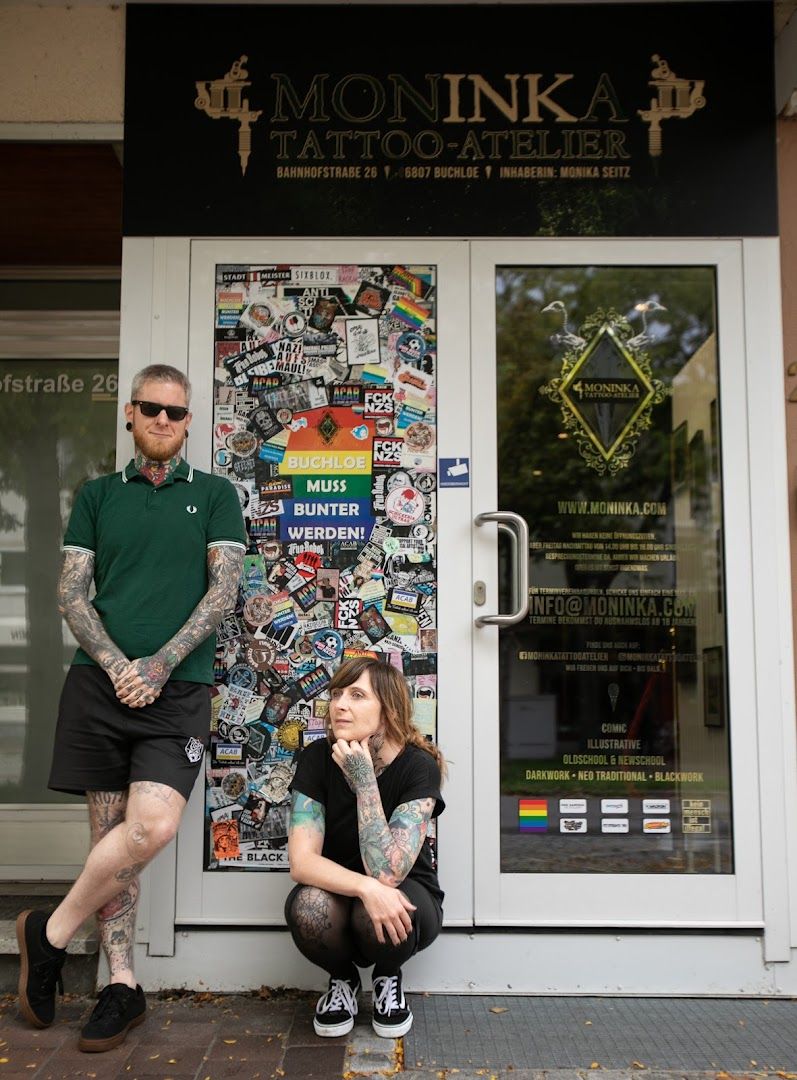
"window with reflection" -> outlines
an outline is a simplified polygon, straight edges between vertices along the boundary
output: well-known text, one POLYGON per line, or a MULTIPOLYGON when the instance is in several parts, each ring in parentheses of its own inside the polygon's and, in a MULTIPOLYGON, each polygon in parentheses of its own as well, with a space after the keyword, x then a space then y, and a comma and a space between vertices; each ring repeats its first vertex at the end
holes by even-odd
POLYGON ((74 801, 72 797, 46 789, 61 685, 77 645, 57 609, 57 584, 60 573, 62 534, 78 489, 86 479, 114 470, 118 367, 117 358, 57 359, 64 354, 113 356, 118 347, 119 281, 0 281, 0 510, 0 803, 34 803, 74 801))
MULTIPOLYGON (((528 619, 500 633, 501 755, 501 868, 503 873, 733 873, 722 523, 722 469, 715 271, 712 267, 503 267, 496 273, 499 507, 523 515, 530 528, 528 619)), ((499 554, 504 611, 512 601, 509 551, 499 554)))

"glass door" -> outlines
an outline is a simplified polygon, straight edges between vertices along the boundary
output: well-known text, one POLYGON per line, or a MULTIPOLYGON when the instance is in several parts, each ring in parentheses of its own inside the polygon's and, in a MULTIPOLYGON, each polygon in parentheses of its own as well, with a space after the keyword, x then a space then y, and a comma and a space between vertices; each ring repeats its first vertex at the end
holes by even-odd
POLYGON ((762 919, 756 784, 750 542, 747 490, 745 373, 741 242, 586 242, 474 243, 472 265, 474 444, 483 450, 474 460, 474 697, 479 767, 475 787, 476 921, 485 924, 630 926, 753 926, 762 919))

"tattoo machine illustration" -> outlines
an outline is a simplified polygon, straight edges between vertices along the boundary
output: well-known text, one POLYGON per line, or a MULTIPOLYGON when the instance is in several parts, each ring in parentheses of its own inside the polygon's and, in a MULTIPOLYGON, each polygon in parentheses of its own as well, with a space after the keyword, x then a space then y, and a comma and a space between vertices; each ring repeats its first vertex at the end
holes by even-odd
POLYGON ((662 155, 662 144, 661 121, 672 118, 688 119, 696 110, 705 107, 706 100, 703 95, 705 80, 692 80, 677 77, 666 62, 656 53, 650 58, 655 65, 651 74, 651 80, 648 85, 656 91, 657 96, 651 99, 649 110, 637 110, 640 117, 649 125, 648 138, 649 156, 658 157, 662 155))
POLYGON ((251 151, 251 125, 262 115, 262 110, 249 110, 249 99, 242 96, 242 91, 252 83, 247 80, 248 72, 241 66, 248 61, 247 55, 242 55, 232 66, 223 78, 210 81, 195 81, 197 96, 194 103, 195 107, 213 119, 226 119, 237 120, 239 124, 238 143, 238 151, 242 174, 245 174, 251 151))

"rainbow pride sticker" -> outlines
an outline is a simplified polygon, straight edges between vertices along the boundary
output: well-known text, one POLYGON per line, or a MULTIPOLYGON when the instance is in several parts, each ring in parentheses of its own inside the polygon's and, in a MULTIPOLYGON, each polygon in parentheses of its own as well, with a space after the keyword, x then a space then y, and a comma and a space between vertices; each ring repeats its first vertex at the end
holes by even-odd
POLYGON ((547 799, 518 799, 518 826, 520 832, 542 832, 547 831, 548 825, 547 799))

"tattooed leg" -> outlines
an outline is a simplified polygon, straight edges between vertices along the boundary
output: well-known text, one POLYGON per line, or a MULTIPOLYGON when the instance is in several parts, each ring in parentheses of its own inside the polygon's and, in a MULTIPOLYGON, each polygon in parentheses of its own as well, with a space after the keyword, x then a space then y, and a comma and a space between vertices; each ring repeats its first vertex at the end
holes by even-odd
MULTIPOLYGON (((111 824, 109 810, 103 818, 108 827, 92 848, 83 870, 70 891, 48 921, 47 934, 52 945, 65 947, 81 924, 91 915, 102 910, 123 893, 130 907, 132 920, 138 889, 137 879, 142 869, 175 836, 186 801, 179 793, 166 785, 150 782, 135 782, 129 787, 124 818, 115 824, 111 824)), ((116 944, 124 952, 125 942, 119 939, 116 944)), ((128 945, 132 954, 132 931, 128 945)))
POLYGON ((356 973, 354 968, 355 952, 349 922, 352 901, 348 898, 330 893, 317 887, 303 886, 294 890, 286 907, 286 919, 297 948, 310 961, 337 978, 352 978, 356 973))
MULTIPOLYGON (((115 896, 96 912, 102 947, 108 962, 111 982, 120 982, 135 988, 136 983, 133 971, 133 949, 136 911, 139 892, 138 879, 134 878, 115 896)), ((92 848, 113 828, 120 824, 124 819, 128 798, 127 791, 121 792, 90 792, 87 797, 92 848)))

